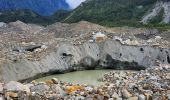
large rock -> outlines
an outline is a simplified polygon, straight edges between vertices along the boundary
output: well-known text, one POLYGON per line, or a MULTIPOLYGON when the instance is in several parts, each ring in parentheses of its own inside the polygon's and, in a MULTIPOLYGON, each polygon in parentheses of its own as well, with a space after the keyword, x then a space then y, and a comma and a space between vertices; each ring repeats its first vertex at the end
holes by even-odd
POLYGON ((24 85, 18 82, 12 81, 10 82, 6 84, 5 83, 4 89, 8 91, 24 91, 28 93, 30 93, 30 90, 28 86, 26 85, 24 85))
POLYGON ((0 93, 4 92, 3 91, 3 87, 4 89, 3 85, 5 84, 1 83, 0 84, 0 93))
POLYGON ((138 96, 138 100, 145 100, 145 96, 142 94, 141 94, 138 96))
POLYGON ((170 94, 167 94, 167 99, 170 100, 170 94))
POLYGON ((127 99, 131 97, 132 95, 125 89, 123 89, 122 92, 122 97, 127 99))
POLYGON ((119 96, 115 91, 112 96, 112 98, 116 99, 120 97, 119 96))
POLYGON ((31 92, 40 93, 44 93, 49 91, 50 87, 48 85, 44 84, 40 84, 30 87, 31 92))
POLYGON ((53 84, 51 87, 52 91, 56 93, 57 96, 62 98, 63 97, 67 94, 66 93, 59 85, 53 84))
POLYGON ((170 73, 167 73, 166 79, 170 80, 170 73))
POLYGON ((129 100, 138 100, 138 97, 131 97, 129 98, 127 99, 129 100))
POLYGON ((104 34, 100 32, 96 32, 98 33, 92 33, 94 34, 93 37, 93 38, 95 41, 96 42, 101 43, 99 42, 104 42, 107 38, 108 37, 104 34))

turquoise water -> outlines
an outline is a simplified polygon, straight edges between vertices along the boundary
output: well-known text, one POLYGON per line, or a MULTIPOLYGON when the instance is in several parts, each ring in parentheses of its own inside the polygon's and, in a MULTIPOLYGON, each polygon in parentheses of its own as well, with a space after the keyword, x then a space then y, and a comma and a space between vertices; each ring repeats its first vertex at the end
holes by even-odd
POLYGON ((76 84, 80 84, 95 85, 100 85, 104 83, 97 81, 97 79, 102 77, 105 73, 112 71, 114 70, 84 70, 86 71, 81 71, 71 72, 63 74, 58 74, 45 77, 37 79, 37 81, 41 81, 48 80, 53 78, 57 78, 57 79, 62 81, 71 83, 76 84))
POLYGON ((138 71, 128 70, 114 70, 108 69, 110 70, 91 70, 79 71, 71 72, 63 74, 59 74, 48 76, 41 78, 40 78, 35 81, 43 81, 48 80, 53 78, 57 78, 59 80, 70 83, 77 84, 83 84, 92 85, 96 85, 98 86, 103 84, 103 82, 99 82, 98 79, 102 77, 105 73, 107 73, 111 71, 116 71, 114 72, 119 71, 123 72, 125 71, 136 72, 138 71))

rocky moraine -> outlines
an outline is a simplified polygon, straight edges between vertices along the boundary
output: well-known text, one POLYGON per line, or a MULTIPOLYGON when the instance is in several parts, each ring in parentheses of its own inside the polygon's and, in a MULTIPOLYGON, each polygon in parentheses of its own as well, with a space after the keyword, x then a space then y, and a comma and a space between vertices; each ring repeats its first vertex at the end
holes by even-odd
POLYGON ((124 27, 110 28, 103 27, 98 25, 86 22, 82 22, 70 24, 58 23, 45 27, 32 24, 28 24, 19 21, 6 24, 4 22, 0 27, 0 68, 1 66, 0 78, 2 83, 0 88, 1 90, 2 98, 7 98, 8 100, 15 99, 23 99, 28 100, 32 99, 41 100, 58 100, 62 99, 69 100, 120 100, 124 99, 131 100, 167 100, 169 97, 169 76, 170 52, 169 45, 168 32, 160 32, 154 29, 150 30, 149 29, 124 27), (89 69, 99 69, 142 70, 138 72, 110 72, 98 80, 106 83, 100 87, 88 85, 82 85, 63 82, 56 79, 57 78, 50 79, 44 82, 31 81, 37 78, 58 73, 64 73, 72 71, 85 70, 89 69))

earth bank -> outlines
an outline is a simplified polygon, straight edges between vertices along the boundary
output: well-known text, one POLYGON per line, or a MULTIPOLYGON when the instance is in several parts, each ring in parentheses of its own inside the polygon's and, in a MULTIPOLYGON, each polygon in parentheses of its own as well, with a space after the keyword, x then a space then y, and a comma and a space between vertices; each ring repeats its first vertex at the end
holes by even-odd
POLYGON ((147 67, 151 67, 155 65, 160 63, 164 63, 166 64, 170 62, 169 60, 169 56, 170 50, 167 48, 152 47, 146 46, 132 46, 122 45, 119 41, 108 40, 102 43, 85 43, 80 45, 76 45, 76 46, 68 42, 61 42, 55 50, 43 58, 37 61, 31 61, 27 59, 20 59, 14 62, 5 62, 2 66, 2 79, 4 82, 13 81, 11 80, 19 81, 31 78, 35 78, 37 76, 45 75, 51 73, 59 73, 67 72, 75 70, 94 69, 99 68, 99 69, 103 68, 118 69, 126 69, 131 70, 129 69, 136 70, 144 69, 147 67))

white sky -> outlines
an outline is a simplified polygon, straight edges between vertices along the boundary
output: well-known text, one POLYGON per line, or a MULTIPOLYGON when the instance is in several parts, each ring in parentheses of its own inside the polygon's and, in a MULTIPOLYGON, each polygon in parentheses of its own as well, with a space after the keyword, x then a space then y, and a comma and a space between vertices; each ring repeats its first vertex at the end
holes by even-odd
POLYGON ((84 0, 66 0, 67 2, 73 9, 80 5, 83 1, 86 1, 84 0))

